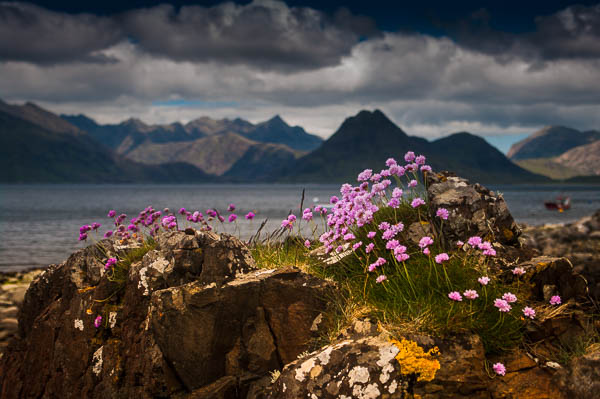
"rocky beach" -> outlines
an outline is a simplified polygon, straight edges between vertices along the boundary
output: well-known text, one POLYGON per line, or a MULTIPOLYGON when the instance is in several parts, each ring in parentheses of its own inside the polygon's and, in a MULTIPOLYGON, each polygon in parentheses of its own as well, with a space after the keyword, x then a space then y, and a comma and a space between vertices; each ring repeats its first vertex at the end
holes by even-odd
MULTIPOLYGON (((595 398, 600 387, 598 325, 600 212, 574 223, 558 226, 517 226, 500 195, 448 173, 429 176, 428 193, 431 209, 444 207, 450 214, 440 233, 450 242, 476 236, 489 238, 497 255, 492 265, 500 278, 512 280, 515 269, 522 270, 521 282, 537 312, 536 318, 525 325, 525 342, 504 353, 488 354, 481 337, 468 330, 447 335, 405 331, 401 336, 370 315, 359 314, 334 330, 331 307, 340 289, 339 284, 291 266, 258 269, 249 248, 235 237, 192 229, 161 233, 153 246, 140 251, 140 244, 122 245, 114 240, 102 240, 103 250, 93 245, 72 254, 66 261, 43 270, 3 276, 1 291, 3 352, 0 361, 0 391, 3 398, 33 397, 90 398, 120 397, 227 398, 564 398, 595 398), (102 258, 129 256, 127 273, 118 277, 106 273, 102 258), (499 375, 496 366, 501 360, 506 370, 499 375), (557 306, 548 305, 556 296, 562 300, 557 306)), ((435 233, 434 227, 422 221, 405 226, 408 240, 435 233)), ((344 253, 329 256, 319 251, 312 253, 331 268, 343 260, 344 253)))

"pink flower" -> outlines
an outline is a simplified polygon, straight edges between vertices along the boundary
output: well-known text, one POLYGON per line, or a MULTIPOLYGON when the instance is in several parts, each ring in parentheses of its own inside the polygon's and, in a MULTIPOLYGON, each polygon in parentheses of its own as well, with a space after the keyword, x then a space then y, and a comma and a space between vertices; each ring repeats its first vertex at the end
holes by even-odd
POLYGON ((398 240, 391 240, 386 243, 386 249, 388 249, 392 250, 399 246, 400 245, 398 240))
POLYGON ((368 269, 370 273, 371 272, 373 271, 379 266, 381 266, 386 263, 386 260, 383 258, 379 257, 376 261, 369 265, 368 269))
POLYGON ((422 155, 420 155, 415 158, 415 163, 418 165, 424 165, 426 161, 426 157, 422 155))
POLYGON ((466 290, 463 294, 465 297, 471 300, 477 299, 479 295, 478 294, 475 290, 466 290))
POLYGON ((102 316, 99 315, 95 318, 94 323, 95 328, 99 328, 101 326, 102 322, 102 316))
POLYGON ((408 187, 411 188, 413 188, 417 186, 418 184, 418 182, 414 179, 413 179, 408 183, 408 187))
POLYGON ((416 208, 422 205, 425 205, 425 201, 418 197, 411 202, 411 206, 414 208, 416 208))
POLYGON ((436 216, 442 218, 440 219, 446 220, 448 219, 449 213, 447 209, 443 208, 439 208, 436 213, 436 216))
POLYGON ((502 299, 508 302, 509 303, 513 303, 517 301, 517 297, 513 294, 509 292, 503 294, 502 299))
POLYGON ((115 258, 109 258, 106 263, 104 268, 106 269, 104 270, 108 270, 117 263, 117 259, 115 258))
POLYGON ((387 280, 387 277, 385 275, 381 275, 377 277, 376 282, 377 283, 381 283, 386 280, 387 280))
POLYGON ((392 228, 385 230, 382 235, 383 239, 388 240, 392 239, 397 233, 396 229, 392 228))
POLYGON ((376 232, 372 231, 370 231, 367 235, 368 238, 371 239, 375 237, 376 236, 376 232))
POLYGON ((477 279, 480 284, 485 286, 486 285, 490 282, 490 278, 486 276, 484 276, 477 279))
POLYGON ((397 161, 393 158, 388 158, 385 163, 387 167, 390 167, 394 165, 397 165, 397 161))
POLYGON ((352 248, 353 248, 354 252, 355 251, 363 245, 362 241, 358 241, 360 242, 355 243, 352 248))
POLYGON ((245 216, 246 219, 248 220, 252 220, 255 216, 256 215, 252 212, 248 212, 245 216))
POLYGON ((424 248, 422 252, 424 252, 422 253, 428 256, 430 255, 430 251, 429 248, 424 248))
POLYGON ((447 253, 441 253, 435 256, 435 261, 436 263, 441 264, 445 261, 448 261, 449 259, 449 257, 447 253))
POLYGON ((524 269, 525 268, 519 267, 515 267, 513 270, 513 274, 518 276, 522 275, 526 273, 524 269))
POLYGON ((415 153, 412 151, 408 151, 404 156, 405 161, 408 163, 413 161, 414 159, 415 161, 415 153))
POLYGON ((358 175, 357 180, 360 181, 368 181, 372 175, 372 169, 366 169, 358 175))
POLYGON ((229 212, 231 212, 235 210, 236 208, 235 204, 231 203, 233 204, 229 204, 228 209, 229 212))
POLYGON ((348 233, 343 236, 344 241, 350 241, 356 239, 355 235, 352 233, 348 233))
POLYGON ((115 217, 116 213, 116 211, 115 210, 111 210, 109 211, 107 216, 111 218, 114 217, 115 217))
POLYGON ((500 312, 509 312, 512 308, 508 303, 506 300, 497 298, 497 299, 494 300, 494 306, 498 308, 500 312))
POLYGON ((506 370, 505 366, 501 363, 496 363, 493 365, 493 369, 495 373, 499 375, 504 376, 506 372, 506 370))
POLYGON ((396 258, 398 262, 403 262, 409 259, 411 257, 408 254, 404 253, 399 253, 395 255, 395 259, 396 258))
POLYGON ((529 317, 530 319, 534 319, 536 314, 535 310, 530 307, 527 307, 523 308, 523 313, 525 317, 529 317))
POLYGON ((561 304, 561 297, 557 295, 553 296, 552 296, 549 302, 552 305, 557 305, 561 304))
POLYGON ((228 218, 228 220, 231 224, 233 222, 237 219, 237 215, 235 214, 230 214, 228 218))
POLYGON ((462 301, 462 297, 459 292, 455 291, 449 293, 448 296, 451 300, 458 301, 462 301))
POLYGON ((308 240, 305 240, 304 244, 306 248, 310 248, 311 244, 310 240, 306 239, 308 240))
POLYGON ((434 243, 433 239, 428 236, 425 236, 421 238, 419 242, 419 247, 421 248, 425 248, 430 245, 434 243))
POLYGON ((468 244, 472 247, 476 247, 482 243, 482 239, 481 238, 477 236, 473 236, 468 239, 468 244))
POLYGON ((458 240, 456 244, 458 248, 462 247, 464 244, 464 242, 460 240, 459 241, 458 240))
POLYGON ((381 231, 388 230, 390 228, 390 224, 387 222, 383 222, 378 225, 379 230, 383 230, 381 231))
POLYGON ((431 172, 432 170, 431 166, 427 165, 422 165, 420 168, 421 171, 424 172, 431 172))
POLYGON ((374 243, 371 243, 366 246, 365 251, 366 253, 370 253, 372 251, 374 247, 374 243))

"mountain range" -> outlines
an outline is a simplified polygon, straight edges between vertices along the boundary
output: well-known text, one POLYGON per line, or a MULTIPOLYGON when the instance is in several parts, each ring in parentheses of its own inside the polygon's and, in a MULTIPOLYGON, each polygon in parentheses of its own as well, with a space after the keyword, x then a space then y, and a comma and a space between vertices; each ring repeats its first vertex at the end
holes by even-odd
MULTIPOLYGON (((433 170, 449 170, 475 181, 486 183, 514 183, 551 181, 546 177, 521 168, 480 137, 466 132, 460 132, 431 142, 422 138, 408 135, 380 111, 363 111, 345 120, 334 134, 325 141, 297 126, 289 126, 279 115, 256 125, 242 119, 216 119, 202 117, 183 124, 148 125, 137 119, 130 119, 118 124, 100 124, 85 115, 56 115, 34 104, 10 105, 0 101, 0 144, 12 150, 3 157, 0 182, 110 182, 151 181, 194 182, 217 181, 250 182, 337 182, 354 181, 362 169, 383 167, 386 159, 392 156, 399 160, 408 149, 426 155, 433 170)), ((513 155, 531 152, 534 145, 540 148, 538 135, 515 150, 513 155)), ((587 138, 598 132, 585 132, 587 138)), ((567 150, 577 150, 578 146, 572 146, 567 150)))
POLYGON ((507 155, 511 160, 520 166, 533 172, 557 179, 566 179, 578 176, 600 175, 600 132, 594 130, 582 131, 562 126, 547 126, 524 139, 512 145, 507 155))

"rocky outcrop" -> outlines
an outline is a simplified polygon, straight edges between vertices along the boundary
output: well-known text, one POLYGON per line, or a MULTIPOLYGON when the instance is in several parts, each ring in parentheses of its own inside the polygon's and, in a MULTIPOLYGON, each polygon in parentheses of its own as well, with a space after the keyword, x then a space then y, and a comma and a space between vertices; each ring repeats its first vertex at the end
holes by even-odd
POLYGON ((489 241, 507 245, 517 244, 521 232, 510 213, 502 196, 478 184, 469 184, 468 180, 456 176, 448 171, 437 174, 428 174, 426 183, 432 219, 438 208, 446 208, 449 212, 449 218, 443 224, 444 237, 450 241, 465 240, 472 236, 484 237, 489 241))
POLYGON ((19 337, 11 342, 0 362, 0 385, 2 398, 31 397, 58 397, 69 398, 92 397, 201 397, 244 398, 255 383, 308 349, 322 326, 314 321, 326 307, 331 284, 291 268, 279 270, 257 270, 246 246, 232 236, 188 231, 163 234, 157 241, 157 245, 141 256, 143 251, 137 250, 140 259, 134 259, 122 284, 104 272, 103 260, 107 257, 133 250, 106 240, 101 242, 104 249, 92 246, 77 252, 62 264, 50 267, 31 283, 19 316, 19 337), (103 317, 99 327, 94 328, 94 321, 99 314, 103 317))
POLYGON ((525 244, 536 249, 545 255, 557 257, 567 257, 573 265, 575 270, 586 278, 592 298, 598 302, 600 299, 600 210, 593 215, 568 224, 535 226, 524 227, 524 240, 525 244))

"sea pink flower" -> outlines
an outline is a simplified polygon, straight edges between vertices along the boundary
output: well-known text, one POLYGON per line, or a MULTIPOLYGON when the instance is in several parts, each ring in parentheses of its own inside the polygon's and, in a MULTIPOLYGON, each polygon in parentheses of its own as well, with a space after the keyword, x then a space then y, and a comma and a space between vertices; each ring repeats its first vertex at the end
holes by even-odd
POLYGON ((99 328, 101 326, 102 322, 102 316, 99 315, 95 318, 94 323, 95 328, 99 328))
POLYGON ((344 241, 350 241, 356 239, 355 235, 352 233, 348 233, 344 235, 343 238, 344 241))
POLYGON ((371 239, 375 237, 376 236, 376 232, 372 231, 370 231, 367 235, 368 238, 371 239))
POLYGON ((517 301, 517 297, 513 294, 509 292, 503 294, 502 299, 508 302, 509 303, 513 303, 517 301))
POLYGON ((390 228, 390 224, 387 222, 383 222, 378 225, 379 230, 388 230, 390 228))
POLYGON ((441 253, 435 256, 435 262, 439 264, 441 264, 444 262, 449 260, 449 257, 447 253, 441 253))
POLYGON ((468 244, 472 247, 476 247, 482 243, 482 239, 481 238, 477 236, 473 236, 468 239, 468 244))
POLYGON ((370 253, 372 251, 374 247, 374 243, 371 243, 366 246, 365 251, 366 253, 370 253))
POLYGON ((501 363, 496 363, 493 365, 493 369, 495 373, 499 375, 504 376, 506 372, 506 370, 505 366, 501 363))
POLYGON ((513 274, 518 276, 522 275, 526 273, 524 269, 525 268, 519 267, 515 267, 513 270, 513 274))
POLYGON ((88 236, 87 235, 86 233, 80 233, 79 238, 79 239, 77 240, 82 241, 86 240, 88 236))
POLYGON ((448 219, 449 213, 447 209, 443 208, 439 208, 436 213, 436 216, 442 218, 440 219, 446 220, 448 219))
POLYGON ((459 241, 458 240, 456 244, 457 246, 458 247, 462 247, 464 244, 464 242, 460 240, 459 241))
POLYGON ((255 216, 255 215, 252 211, 248 212, 245 216, 246 219, 248 220, 252 220, 255 216))
POLYGON ((108 238, 112 236, 113 232, 111 231, 107 231, 104 235, 103 237, 106 238, 108 238))
POLYGON ((412 162, 415 158, 415 153, 412 151, 408 151, 404 156, 405 161, 408 162, 412 162))
POLYGON ((561 304, 561 297, 557 295, 553 296, 552 296, 549 302, 552 305, 557 305, 561 304))
POLYGON ((381 283, 386 280, 387 280, 387 277, 385 275, 381 275, 377 277, 376 282, 377 283, 381 283))
POLYGON ((115 217, 116 213, 116 211, 115 210, 111 210, 109 211, 107 216, 113 218, 111 217, 115 217))
POLYGON ((399 246, 399 241, 394 239, 395 240, 391 240, 386 243, 386 249, 388 249, 392 250, 399 246))
POLYGON ((430 254, 430 249, 428 248, 424 248, 422 252, 424 252, 422 253, 429 256, 430 254))
POLYGON ((117 263, 117 259, 115 258, 109 258, 106 263, 104 268, 106 269, 104 270, 108 270, 117 263))
POLYGON ((508 312, 513 308, 508 303, 506 300, 497 298, 497 299, 494 300, 494 306, 498 308, 500 312, 508 312))
POLYGON ((432 170, 431 166, 427 165, 422 165, 420 168, 421 171, 424 172, 431 172, 432 170))
POLYGON ((413 188, 417 186, 418 184, 418 182, 414 179, 413 179, 408 183, 408 187, 413 188))
POLYGON ((530 307, 527 307, 523 308, 523 313, 525 317, 529 317, 530 319, 534 319, 536 314, 535 310, 530 307))
POLYGON ((233 222, 237 219, 237 215, 235 214, 230 214, 228 218, 228 220, 231 224, 233 222))
POLYGON ((396 258, 398 262, 403 262, 409 259, 411 257, 408 254, 404 253, 397 253, 399 254, 395 254, 395 258, 396 258))
POLYGON ((411 202, 411 206, 414 208, 416 208, 422 205, 425 205, 425 201, 418 197, 411 202))
POLYGON ((478 294, 475 290, 466 290, 463 294, 465 297, 471 300, 477 299, 479 295, 478 294))
POLYGON ((394 165, 397 165, 397 161, 393 158, 388 158, 385 163, 388 168, 394 165))
POLYGON ((341 253, 343 250, 343 246, 339 245, 340 246, 336 247, 336 252, 341 253))
POLYGON ((365 181, 369 180, 372 174, 372 169, 366 169, 358 175, 357 180, 358 181, 365 181))
POLYGON ((426 157, 424 155, 420 155, 415 158, 415 163, 418 165, 424 165, 426 161, 426 157))
POLYGON ((419 242, 419 247, 421 248, 425 248, 430 245, 434 242, 432 238, 428 236, 425 236, 421 238, 419 242))
POLYGON ((363 245, 362 241, 358 241, 360 242, 355 243, 352 248, 353 248, 354 252, 355 251, 363 245))
POLYGON ((392 193, 392 197, 397 199, 401 198, 403 194, 403 190, 397 187, 393 189, 392 193))
POLYGON ((304 245, 306 248, 310 248, 311 244, 310 240, 306 239, 308 240, 305 240, 304 245))
POLYGON ((462 297, 459 292, 455 291, 449 293, 448 296, 451 300, 458 301, 462 301, 462 297))
POLYGON ((478 278, 478 282, 482 285, 484 285, 484 286, 488 284, 490 280, 490 278, 486 276, 485 276, 478 278))
POLYGON ((392 228, 388 228, 390 229, 385 230, 382 235, 383 239, 388 240, 392 239, 397 233, 396 229, 392 228))

